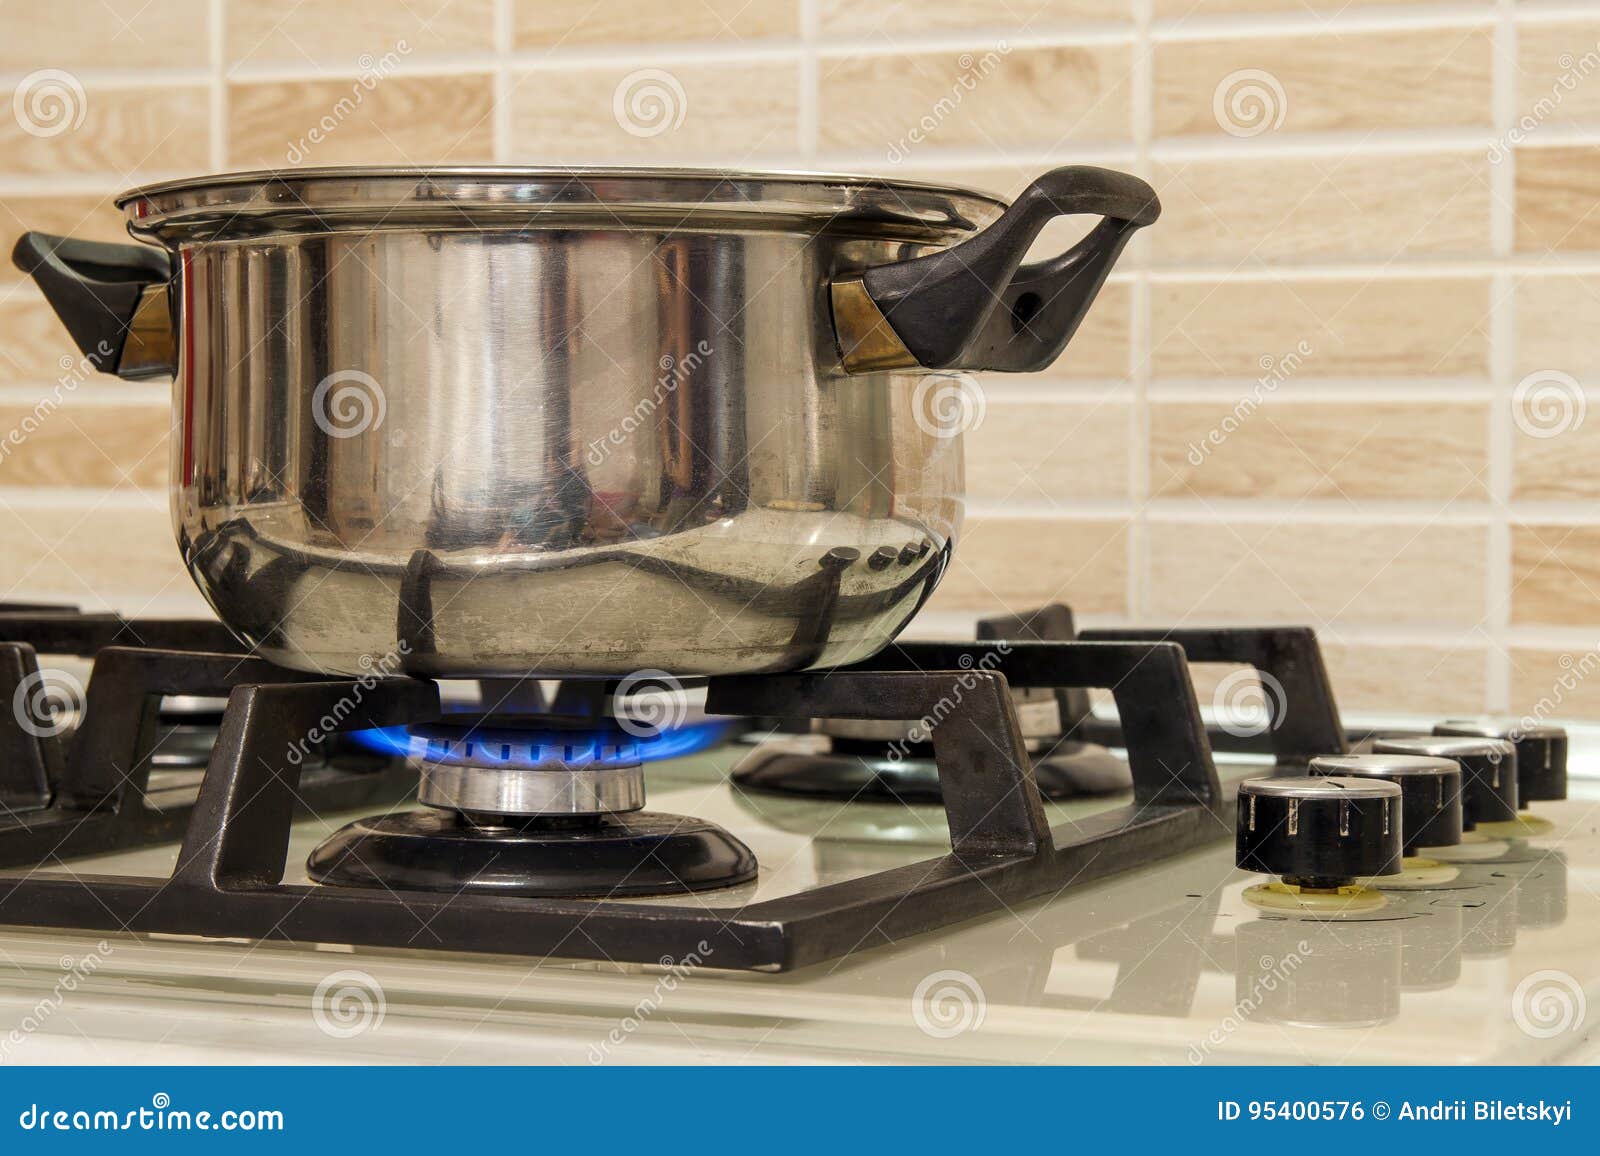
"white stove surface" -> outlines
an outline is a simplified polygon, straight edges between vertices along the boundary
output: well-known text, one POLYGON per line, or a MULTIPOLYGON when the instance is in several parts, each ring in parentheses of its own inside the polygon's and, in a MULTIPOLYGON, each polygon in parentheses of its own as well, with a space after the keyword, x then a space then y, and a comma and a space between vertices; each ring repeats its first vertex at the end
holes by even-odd
MULTIPOLYGON (((691 969, 428 952, 420 920, 417 950, 405 951, 0 928, 0 1063, 601 1063, 1014 1062, 1041 1063, 1581 1063, 1600 1049, 1600 782, 1574 780, 1569 801, 1534 805, 1549 833, 1475 846, 1447 890, 1392 892, 1379 912, 1325 921, 1266 914, 1245 902, 1244 889, 1262 879, 1233 869, 1231 830, 1208 848, 908 941, 783 975, 716 970, 714 957, 691 969)), ((940 809, 896 804, 811 802, 735 792, 725 774, 749 748, 733 746, 649 769, 650 809, 702 816, 724 824, 755 850, 762 876, 749 886, 665 901, 727 907, 928 858, 949 847, 940 809)), ((166 874, 175 846, 75 862, 79 874, 166 874)), ((293 865, 351 815, 298 824, 289 859, 293 865)), ((1111 798, 1056 809, 1051 822, 1121 804, 1111 798)), ((1222 763, 1225 779, 1260 773, 1260 764, 1222 763)))

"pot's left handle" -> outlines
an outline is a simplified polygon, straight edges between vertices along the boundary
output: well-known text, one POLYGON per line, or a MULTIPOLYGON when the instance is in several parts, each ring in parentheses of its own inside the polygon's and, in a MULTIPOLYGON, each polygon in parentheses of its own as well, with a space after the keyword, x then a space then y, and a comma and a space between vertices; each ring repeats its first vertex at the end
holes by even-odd
POLYGON ((1072 338, 1132 234, 1157 220, 1161 209, 1156 192, 1137 176, 1089 166, 1067 166, 1038 177, 998 219, 971 239, 945 250, 836 277, 829 288, 835 332, 845 372, 863 373, 895 369, 1037 371, 1049 367, 1072 338), (1055 217, 1083 214, 1104 218, 1078 244, 1057 257, 1023 266, 1022 259, 1045 225, 1055 217))
POLYGON ((36 232, 23 233, 12 253, 13 264, 33 278, 85 357, 97 370, 130 380, 174 375, 177 367, 176 337, 168 291, 173 269, 166 251, 147 246, 82 241, 36 232))

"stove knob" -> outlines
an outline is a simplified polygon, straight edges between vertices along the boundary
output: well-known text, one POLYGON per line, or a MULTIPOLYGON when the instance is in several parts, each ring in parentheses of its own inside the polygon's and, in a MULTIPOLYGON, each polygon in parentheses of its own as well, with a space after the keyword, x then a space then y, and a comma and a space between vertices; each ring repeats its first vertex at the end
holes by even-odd
POLYGON ((1503 739, 1513 742, 1517 754, 1518 806, 1524 809, 1533 801, 1567 799, 1567 765, 1568 737, 1565 728, 1540 724, 1521 725, 1501 720, 1453 720, 1436 725, 1433 734, 1443 736, 1473 736, 1503 739))
POLYGON ((1315 776, 1333 776, 1388 781, 1400 787, 1402 799, 1402 833, 1404 849, 1409 856, 1422 847, 1449 846, 1460 842, 1463 818, 1461 765, 1452 759, 1396 754, 1354 754, 1311 758, 1308 772, 1315 776))
POLYGON ((1516 750, 1511 742, 1490 738, 1435 736, 1380 738, 1373 743, 1373 752, 1383 754, 1402 754, 1453 759, 1461 764, 1463 775, 1463 830, 1473 830, 1478 823, 1516 820, 1518 789, 1516 750))
POLYGON ((1285 882, 1314 890, 1333 890, 1362 877, 1399 873, 1402 847, 1401 788, 1378 778, 1316 777, 1246 779, 1239 788, 1235 863, 1242 869, 1281 876, 1285 882))

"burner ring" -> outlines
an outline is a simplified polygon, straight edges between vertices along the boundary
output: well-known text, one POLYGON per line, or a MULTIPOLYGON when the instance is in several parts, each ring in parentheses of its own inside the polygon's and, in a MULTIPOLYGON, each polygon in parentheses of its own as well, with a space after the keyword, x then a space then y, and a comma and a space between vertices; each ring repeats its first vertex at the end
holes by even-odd
POLYGON ((505 766, 484 767, 457 763, 436 763, 425 759, 420 766, 418 801, 428 807, 470 813, 510 816, 600 815, 639 811, 645 804, 645 784, 642 765, 617 767, 593 765, 564 768, 505 766))

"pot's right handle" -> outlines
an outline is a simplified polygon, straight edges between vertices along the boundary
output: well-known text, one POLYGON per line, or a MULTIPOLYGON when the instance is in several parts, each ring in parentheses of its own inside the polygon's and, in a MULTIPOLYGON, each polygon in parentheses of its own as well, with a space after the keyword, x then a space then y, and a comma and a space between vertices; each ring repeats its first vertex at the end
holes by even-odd
POLYGON ((945 250, 836 278, 830 286, 834 325, 845 370, 851 374, 910 368, 1035 372, 1050 365, 1070 341, 1132 234, 1160 217, 1157 193, 1137 176, 1089 166, 1069 166, 1050 171, 1032 182, 998 220, 971 239, 945 250), (1059 257, 1022 266, 1022 258, 1045 225, 1056 216, 1092 214, 1105 218, 1080 242, 1059 257))
POLYGON ((30 231, 20 237, 11 256, 16 267, 33 278, 83 354, 98 371, 132 379, 174 375, 177 364, 175 332, 168 289, 172 276, 171 262, 165 251, 148 246, 84 241, 30 231))

